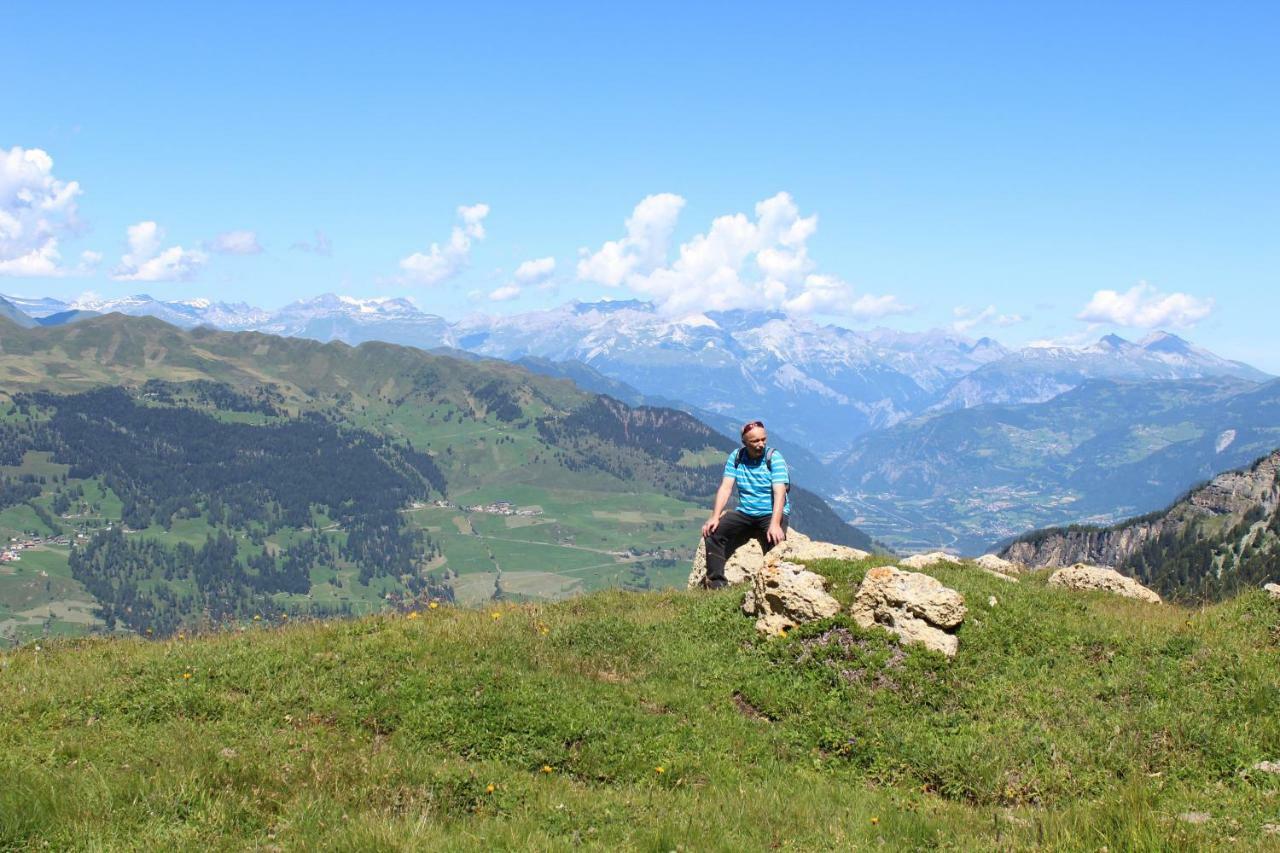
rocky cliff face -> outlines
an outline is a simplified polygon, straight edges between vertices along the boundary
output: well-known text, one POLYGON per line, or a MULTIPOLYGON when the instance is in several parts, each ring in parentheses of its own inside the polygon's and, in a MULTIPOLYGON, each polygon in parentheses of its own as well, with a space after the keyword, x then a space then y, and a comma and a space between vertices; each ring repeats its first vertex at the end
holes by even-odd
POLYGON ((1207 484, 1194 490, 1168 510, 1104 528, 1084 527, 1057 528, 1038 532, 1022 538, 1003 550, 1000 556, 1031 566, 1067 566, 1080 562, 1108 566, 1121 566, 1136 556, 1147 546, 1162 539, 1181 536, 1191 528, 1212 526, 1221 531, 1232 529, 1247 517, 1252 517, 1250 543, 1257 539, 1256 533, 1265 532, 1267 520, 1275 518, 1280 501, 1280 451, 1276 450, 1247 468, 1218 475, 1207 484))

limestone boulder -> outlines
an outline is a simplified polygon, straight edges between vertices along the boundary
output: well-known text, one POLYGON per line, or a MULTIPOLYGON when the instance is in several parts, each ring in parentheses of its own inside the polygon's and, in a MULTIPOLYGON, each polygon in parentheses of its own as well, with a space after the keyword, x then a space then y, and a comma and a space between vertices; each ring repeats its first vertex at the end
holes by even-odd
POLYGON ((743 612, 757 617, 756 628, 764 634, 776 635, 800 624, 836 615, 840 609, 839 603, 827 590, 825 578, 796 564, 774 559, 771 553, 770 558, 751 575, 752 587, 748 592, 743 603, 743 612))
POLYGON ((1131 578, 1123 575, 1111 568, 1078 563, 1068 567, 1058 569, 1050 577, 1047 583, 1051 586, 1080 590, 1101 590, 1151 603, 1162 603, 1159 595, 1131 578))
POLYGON ((974 559, 974 563, 984 569, 1007 575, 1014 575, 1024 573, 1027 569, 1019 564, 992 554, 985 554, 974 559))
MULTIPOLYGON (((776 556, 780 559, 801 562, 822 559, 856 560, 866 558, 869 553, 856 548, 813 540, 801 533, 790 530, 785 541, 771 550, 770 557, 776 556)), ((752 539, 736 550, 726 562, 726 578, 730 585, 745 583, 764 564, 764 555, 759 544, 752 539)), ((706 575, 705 541, 700 539, 687 584, 690 589, 701 587, 706 575)))
POLYGON ((1268 592, 1272 600, 1280 601, 1280 584, 1272 583, 1268 583, 1264 586, 1264 590, 1268 592))
MULTIPOLYGON (((763 555, 759 545, 752 540, 735 551, 726 562, 725 573, 728 583, 732 585, 740 584, 748 580, 752 571, 759 568, 763 561, 763 555)), ((689 589, 701 587, 706 579, 706 554, 705 539, 699 539, 687 585, 689 589)))
POLYGON ((854 561, 864 559, 870 556, 869 552, 849 546, 841 545, 813 540, 803 534, 789 530, 786 541, 780 546, 780 557, 795 562, 802 562, 826 559, 854 561))
POLYGON ((959 558, 941 551, 929 552, 931 553, 913 555, 899 561, 900 565, 915 569, 922 569, 940 563, 959 563, 959 558))
POLYGON ((1020 565, 991 554, 987 554, 974 559, 973 563, 984 572, 1004 581, 1016 583, 1020 581, 1015 575, 1024 572, 1025 568, 1020 565))
POLYGON ((949 656, 954 656, 959 648, 956 633, 967 613, 963 597, 958 591, 948 588, 935 578, 920 573, 903 571, 891 566, 869 569, 858 590, 851 611, 852 618, 863 628, 878 625, 898 635, 904 642, 920 644, 949 656))

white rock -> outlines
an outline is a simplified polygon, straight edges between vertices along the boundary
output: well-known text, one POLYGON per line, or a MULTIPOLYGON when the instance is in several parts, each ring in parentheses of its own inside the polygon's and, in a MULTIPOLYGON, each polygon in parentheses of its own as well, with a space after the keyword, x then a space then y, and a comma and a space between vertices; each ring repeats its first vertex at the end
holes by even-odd
POLYGON ((915 569, 922 569, 942 562, 953 563, 959 563, 959 558, 941 551, 929 552, 931 553, 913 555, 899 561, 899 565, 915 569))
POLYGON ((794 531, 789 531, 786 540, 778 549, 781 558, 795 562, 802 562, 825 559, 846 560, 852 561, 864 559, 870 556, 870 553, 853 547, 813 540, 804 535, 794 531))
POLYGON ((751 576, 752 586, 744 601, 743 612, 757 617, 756 628, 763 633, 775 635, 800 624, 836 615, 840 609, 838 601, 826 591, 826 581, 824 577, 796 564, 774 560, 771 553, 769 561, 751 576))
POLYGON ((1072 589, 1084 590, 1097 589, 1153 603, 1160 603, 1161 599, 1159 595, 1136 581, 1110 568, 1078 563, 1072 566, 1059 569, 1052 574, 1048 581, 1048 585, 1072 589))
POLYGON ((896 634, 908 643, 919 643, 953 657, 958 649, 958 640, 954 632, 961 624, 967 611, 961 594, 928 575, 902 571, 891 566, 881 566, 868 571, 856 595, 851 612, 852 618, 863 628, 879 625, 896 634))
POLYGON ((1275 774, 1280 774, 1280 762, 1270 761, 1261 761, 1253 765, 1253 769, 1258 771, 1275 774))
POLYGON ((1020 564, 1007 560, 993 554, 985 554, 974 559, 974 563, 984 569, 1005 575, 1013 575, 1022 573, 1026 571, 1025 567, 1020 564))
POLYGON ((1262 588, 1269 593, 1272 600, 1280 601, 1280 584, 1274 583, 1268 583, 1262 588))
MULTIPOLYGON (((819 559, 859 560, 869 556, 868 552, 851 547, 815 541, 796 531, 788 531, 786 540, 771 550, 770 555, 782 559, 801 562, 819 559)), ((764 564, 764 556, 758 542, 750 540, 731 554, 726 562, 725 571, 726 579, 731 586, 745 582, 764 564)), ((706 574, 705 540, 700 539, 687 584, 689 589, 701 587, 706 574)))

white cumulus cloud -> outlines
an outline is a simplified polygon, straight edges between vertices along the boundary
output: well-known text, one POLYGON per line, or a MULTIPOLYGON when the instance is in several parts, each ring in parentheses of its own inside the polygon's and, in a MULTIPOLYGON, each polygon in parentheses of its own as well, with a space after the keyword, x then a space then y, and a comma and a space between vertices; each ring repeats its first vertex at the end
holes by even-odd
POLYGON ((534 286, 544 288, 555 271, 557 261, 552 257, 523 261, 515 271, 511 280, 489 293, 488 298, 492 301, 507 301, 519 298, 522 294, 525 287, 534 286))
POLYGON ((1024 322, 1025 318, 1019 314, 1001 314, 994 305, 990 305, 978 312, 968 306, 958 306, 953 309, 953 315, 956 319, 952 326, 955 331, 963 334, 980 325, 989 324, 1004 328, 1024 322))
POLYGON ((113 272, 112 278, 122 281, 182 281, 191 279, 207 262, 208 256, 198 249, 186 249, 181 246, 162 247, 164 232, 155 221, 144 221, 128 227, 127 234, 129 249, 113 272))
POLYGON ((513 283, 508 283, 496 289, 489 293, 488 298, 492 301, 508 301, 518 298, 521 294, 521 288, 517 285, 513 283))
POLYGON ((449 240, 443 245, 434 242, 427 253, 417 252, 401 260, 399 265, 409 280, 422 284, 432 285, 444 282, 458 275, 469 263, 473 241, 485 239, 484 221, 490 210, 486 203, 456 208, 460 224, 453 226, 449 240))
POLYGON ((521 263, 513 275, 515 281, 523 285, 539 284, 546 280, 555 272, 556 262, 552 256, 539 259, 529 260, 521 263))
POLYGON ((221 254, 234 255, 249 255, 261 253, 263 249, 258 240, 256 233, 251 230, 233 230, 218 234, 209 242, 207 247, 214 252, 221 254))
POLYGON ((842 313, 859 320, 871 320, 897 314, 908 314, 915 310, 913 306, 902 304, 895 295, 877 295, 863 294, 857 298, 843 310, 832 310, 826 313, 842 313))
POLYGON ((1097 290, 1084 309, 1077 315, 1077 319, 1100 323, 1110 323, 1123 326, 1145 328, 1168 327, 1189 327, 1211 314, 1215 304, 1212 298, 1199 298, 1186 293, 1163 294, 1145 281, 1122 293, 1112 290, 1097 290))
POLYGON ((76 199, 82 192, 78 182, 61 180, 53 175, 53 160, 45 150, 14 147, 7 150, 0 149, 0 274, 28 276, 58 276, 80 271, 62 267, 58 244, 60 235, 73 232, 78 226, 76 199))
POLYGON ((669 242, 681 211, 686 202, 682 197, 667 192, 648 196, 638 204, 626 222, 627 237, 607 242, 594 254, 585 248, 577 267, 578 279, 593 281, 610 286, 621 286, 631 275, 649 273, 666 262, 669 242))
POLYGON ((817 229, 817 215, 802 216, 790 194, 782 192, 755 205, 753 217, 740 213, 716 217, 708 230, 681 244, 674 260, 668 260, 668 246, 685 199, 671 194, 650 195, 637 206, 626 224, 627 236, 605 243, 597 252, 583 251, 577 270, 579 279, 615 286, 623 285, 654 300, 663 312, 679 315, 700 311, 739 308, 781 309, 794 313, 832 313, 862 319, 909 311, 893 296, 855 295, 851 286, 833 276, 817 273, 806 244, 817 229))

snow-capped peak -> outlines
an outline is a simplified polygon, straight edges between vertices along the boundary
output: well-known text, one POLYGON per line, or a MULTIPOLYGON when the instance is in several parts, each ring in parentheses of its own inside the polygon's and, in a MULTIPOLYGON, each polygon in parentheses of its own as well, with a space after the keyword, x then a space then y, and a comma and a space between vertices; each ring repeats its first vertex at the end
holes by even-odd
POLYGON ((684 316, 673 322, 678 325, 694 327, 706 327, 716 329, 720 328, 719 325, 705 314, 700 312, 684 316))

